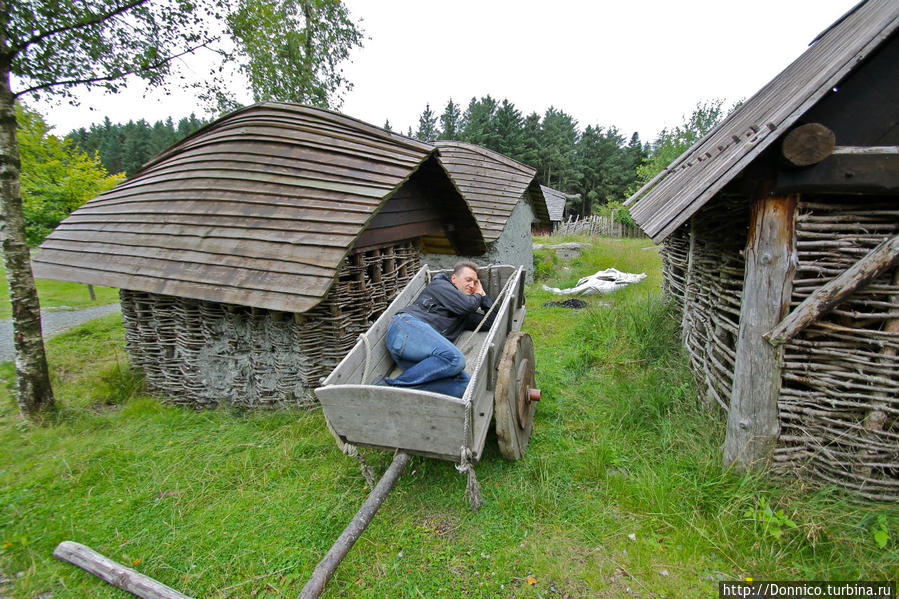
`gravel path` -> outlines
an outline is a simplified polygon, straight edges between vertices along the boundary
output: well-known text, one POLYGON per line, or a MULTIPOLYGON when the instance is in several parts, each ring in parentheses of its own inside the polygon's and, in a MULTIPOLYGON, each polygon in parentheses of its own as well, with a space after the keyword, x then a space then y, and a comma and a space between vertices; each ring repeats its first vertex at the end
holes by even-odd
MULTIPOLYGON (((83 309, 65 310, 55 309, 41 311, 43 336, 45 341, 66 329, 82 323, 111 313, 120 311, 120 304, 111 304, 91 307, 83 309)), ((14 351, 12 327, 12 318, 0 320, 0 362, 13 360, 14 356, 14 351)))

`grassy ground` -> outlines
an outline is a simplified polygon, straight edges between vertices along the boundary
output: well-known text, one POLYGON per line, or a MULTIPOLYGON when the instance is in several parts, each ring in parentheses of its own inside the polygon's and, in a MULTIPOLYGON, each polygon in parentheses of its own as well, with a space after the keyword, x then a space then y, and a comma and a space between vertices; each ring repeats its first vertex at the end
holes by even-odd
MULTIPOLYGON (((118 290, 105 287, 94 287, 96 300, 91 300, 87 285, 75 283, 42 279, 37 279, 36 284, 42 308, 82 308, 97 305, 102 305, 119 302, 118 290)), ((0 319, 11 317, 11 309, 5 270, 0 265, 0 319)))
MULTIPOLYGON (((722 417, 700 408, 678 344, 675 324, 659 297, 659 259, 647 240, 601 241, 567 266, 542 256, 549 277, 529 287, 526 329, 534 336, 542 397, 528 454, 519 462, 503 461, 492 437, 477 473, 486 504, 476 515, 467 510, 464 479, 449 463, 415 457, 377 516, 331 580, 326 597, 716 597, 718 579, 897 579, 899 515, 895 506, 853 505, 839 492, 792 480, 778 481, 722 474, 718 455, 723 433, 722 417), (540 282, 567 288, 580 277, 609 266, 650 275, 641 283, 609 296, 588 298, 590 309, 580 311, 543 307, 543 302, 561 299, 541 289, 540 282)), ((10 364, 0 367, 7 389, 0 403, 0 597, 122 597, 127 596, 74 567, 52 560, 52 550, 61 540, 76 540, 190 595, 200 597, 295 597, 314 567, 368 494, 356 462, 339 453, 317 411, 250 414, 224 410, 192 412, 167 406, 142 394, 139 379, 126 367, 121 326, 113 315, 65 333, 48 344, 61 411, 57 423, 40 428, 21 423, 9 394, 10 364)), ((382 472, 391 456, 374 452, 369 460, 382 472)))

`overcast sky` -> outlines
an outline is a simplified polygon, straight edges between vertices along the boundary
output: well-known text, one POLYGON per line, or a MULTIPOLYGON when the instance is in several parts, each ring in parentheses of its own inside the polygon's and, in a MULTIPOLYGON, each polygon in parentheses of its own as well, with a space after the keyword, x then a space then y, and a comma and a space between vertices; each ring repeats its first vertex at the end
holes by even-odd
MULTIPOLYGON (((802 53, 815 36, 850 9, 857 0, 555 0, 540 3, 517 0, 457 0, 450 2, 415 0, 345 0, 351 14, 368 37, 363 48, 356 50, 344 73, 355 86, 345 97, 341 111, 381 127, 387 118, 395 131, 416 130, 419 116, 427 103, 439 115, 450 97, 464 108, 472 97, 508 98, 524 115, 553 106, 574 116, 582 129, 588 125, 615 126, 627 137, 636 130, 644 141, 650 141, 661 128, 678 125, 699 101, 722 97, 728 105, 749 97, 802 53)), ((119 95, 81 94, 82 106, 33 104, 61 134, 109 117, 114 123, 143 118, 151 122, 171 116, 176 120, 193 112, 203 115, 203 109, 189 94, 145 95, 138 84, 130 91, 119 95)))

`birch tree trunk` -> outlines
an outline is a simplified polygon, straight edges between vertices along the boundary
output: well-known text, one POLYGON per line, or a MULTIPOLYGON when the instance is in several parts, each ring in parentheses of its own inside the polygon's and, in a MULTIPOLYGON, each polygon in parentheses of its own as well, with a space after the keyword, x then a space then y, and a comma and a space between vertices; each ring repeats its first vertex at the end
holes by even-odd
MULTIPOLYGON (((24 417, 33 418, 56 410, 42 336, 39 301, 31 268, 29 249, 27 245, 20 189, 20 164, 14 108, 15 98, 10 89, 9 58, 6 40, 0 37, 0 237, 12 311, 18 405, 24 417)), ((0 8, 6 3, 0 1, 0 8)))

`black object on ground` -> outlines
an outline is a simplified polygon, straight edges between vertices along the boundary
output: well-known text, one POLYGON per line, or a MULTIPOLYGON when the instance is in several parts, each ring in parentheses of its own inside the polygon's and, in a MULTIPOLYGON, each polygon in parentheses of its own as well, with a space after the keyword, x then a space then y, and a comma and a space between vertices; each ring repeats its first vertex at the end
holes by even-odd
POLYGON ((588 304, 584 301, 572 298, 562 301, 548 301, 543 304, 544 307, 561 307, 573 309, 581 309, 586 308, 588 304))

